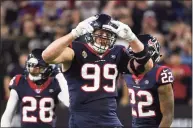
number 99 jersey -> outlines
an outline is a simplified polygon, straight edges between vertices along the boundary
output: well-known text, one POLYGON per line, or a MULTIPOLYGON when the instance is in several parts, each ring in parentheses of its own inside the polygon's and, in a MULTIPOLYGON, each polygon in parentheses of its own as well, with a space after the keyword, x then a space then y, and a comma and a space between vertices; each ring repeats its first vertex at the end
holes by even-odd
POLYGON ((28 77, 21 75, 16 75, 12 80, 10 83, 10 89, 14 89, 17 93, 19 98, 19 104, 21 116, 21 126, 24 127, 28 128, 33 127, 47 127, 55 127, 56 118, 55 115, 55 106, 58 102, 58 95, 61 90, 57 80, 54 78, 49 77, 47 81, 42 85, 38 88, 37 85, 31 81, 30 81, 28 77))
POLYGON ((137 77, 134 75, 125 75, 124 78, 128 87, 129 92, 130 104, 132 108, 132 127, 142 127, 146 128, 153 127, 159 127, 162 118, 162 114, 160 108, 159 98, 158 89, 161 86, 163 86, 170 83, 173 83, 174 79, 171 70, 165 66, 161 66, 157 65, 156 66, 144 75, 140 75, 137 77))
POLYGON ((100 125, 110 126, 114 125, 117 126, 121 126, 121 124, 118 120, 115 112, 117 106, 115 97, 117 96, 116 84, 116 80, 119 72, 127 71, 127 65, 130 58, 124 50, 124 46, 115 46, 111 49, 108 49, 104 54, 100 55, 91 48, 88 43, 73 42, 71 48, 75 51, 75 56, 72 62, 71 66, 64 74, 68 84, 69 93, 70 97, 70 108, 71 113, 74 112, 83 112, 81 119, 80 117, 81 122, 93 122, 92 125, 87 124, 82 124, 79 122, 77 122, 78 125, 86 127, 94 127, 93 125, 100 125), (93 114, 86 116, 84 112, 93 114))

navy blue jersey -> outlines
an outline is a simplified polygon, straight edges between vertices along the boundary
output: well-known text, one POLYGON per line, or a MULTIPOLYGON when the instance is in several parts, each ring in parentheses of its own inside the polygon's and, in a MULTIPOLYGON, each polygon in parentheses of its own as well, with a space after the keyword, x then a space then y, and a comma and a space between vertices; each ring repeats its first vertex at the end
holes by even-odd
POLYGON ((162 66, 156 65, 153 69, 144 75, 139 76, 137 77, 133 75, 125 75, 124 77, 129 90, 130 103, 132 108, 132 127, 142 127, 146 128, 153 127, 158 127, 161 121, 162 117, 162 115, 160 109, 159 97, 158 92, 158 88, 165 85, 169 83, 173 83, 174 79, 171 70, 165 66, 162 66))
POLYGON ((58 102, 58 98, 57 97, 59 93, 61 90, 57 80, 54 78, 48 78, 48 79, 44 84, 39 87, 36 84, 29 80, 29 78, 22 75, 16 75, 12 80, 10 83, 10 88, 16 90, 17 93, 19 98, 19 104, 21 115, 21 126, 29 128, 30 127, 55 127, 56 118, 55 115, 55 106, 58 102))
POLYGON ((101 117, 94 121, 96 124, 96 121, 100 122, 100 120, 105 123, 111 121, 113 124, 112 120, 108 120, 108 118, 114 118, 111 114, 116 115, 115 113, 117 105, 115 98, 117 96, 116 85, 116 80, 119 72, 127 72, 127 65, 130 58, 125 51, 123 46, 115 46, 111 49, 107 50, 104 54, 100 55, 95 52, 87 43, 73 42, 71 48, 75 51, 75 56, 73 60, 70 68, 64 74, 67 81, 69 87, 70 101, 70 110, 73 112, 91 112, 97 114, 94 116, 100 115, 104 116, 99 112, 105 113, 107 116, 103 118, 101 117), (112 112, 110 114, 107 112, 112 112))

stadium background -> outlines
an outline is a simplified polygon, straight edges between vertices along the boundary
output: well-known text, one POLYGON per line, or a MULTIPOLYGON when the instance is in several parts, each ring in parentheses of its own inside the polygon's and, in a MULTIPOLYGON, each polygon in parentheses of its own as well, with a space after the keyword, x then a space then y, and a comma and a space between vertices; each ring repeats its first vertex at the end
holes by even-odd
MULTIPOLYGON (((90 16, 100 13, 106 13, 110 15, 114 18, 128 24, 136 35, 146 33, 152 34, 158 39, 161 44, 161 50, 162 58, 160 64, 166 65, 171 68, 175 78, 174 86, 175 102, 175 118, 172 125, 174 127, 190 127, 192 124, 192 50, 192 0, 179 1, 175 0, 167 1, 123 1, 119 0, 113 1, 105 1, 101 0, 95 1, 77 1, 73 0, 63 1, 37 1, 31 0, 27 1, 5 0, 1 0, 1 29, 0 58, 0 74, 1 116, 4 111, 9 92, 3 88, 9 85, 8 84, 10 80, 15 74, 22 73, 25 59, 28 52, 35 48, 44 48, 50 44, 54 40, 68 33, 81 21, 90 16)), ((131 122, 130 107, 121 101, 121 91, 122 87, 120 83, 118 84, 120 94, 118 100, 119 104, 118 109, 118 113, 122 123, 124 124, 126 128, 130 126, 131 122)), ((58 120, 57 124, 60 126, 66 127, 68 123, 68 109, 61 105, 57 109, 58 120)), ((116 43, 125 45, 127 43, 122 40, 118 40, 116 43)))

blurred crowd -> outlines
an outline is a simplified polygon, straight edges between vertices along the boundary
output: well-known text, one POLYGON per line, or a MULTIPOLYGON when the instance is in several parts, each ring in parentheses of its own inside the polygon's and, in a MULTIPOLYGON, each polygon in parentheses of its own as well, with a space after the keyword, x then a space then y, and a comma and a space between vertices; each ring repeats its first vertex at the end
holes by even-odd
MULTIPOLYGON (((79 22, 89 17, 98 13, 105 13, 122 22, 130 26, 135 35, 148 33, 151 34, 157 38, 161 44, 161 51, 162 57, 160 64, 167 65, 172 69, 175 79, 174 86, 173 84, 176 104, 187 104, 191 105, 192 99, 192 28, 192 1, 178 1, 174 0, 168 1, 120 1, 122 0, 108 1, 101 0, 95 1, 78 1, 74 0, 62 1, 40 1, 30 0, 26 1, 6 0, 1 0, 1 25, 0 64, 1 69, 0 74, 0 81, 1 99, 7 99, 9 96, 8 84, 12 77, 18 73, 22 73, 25 65, 25 60, 29 52, 35 48, 45 48, 54 40, 66 34, 71 31, 71 29, 78 25, 79 22)), ((125 45, 124 41, 118 39, 117 43, 125 45)), ((119 87, 122 88, 121 84, 119 87)))

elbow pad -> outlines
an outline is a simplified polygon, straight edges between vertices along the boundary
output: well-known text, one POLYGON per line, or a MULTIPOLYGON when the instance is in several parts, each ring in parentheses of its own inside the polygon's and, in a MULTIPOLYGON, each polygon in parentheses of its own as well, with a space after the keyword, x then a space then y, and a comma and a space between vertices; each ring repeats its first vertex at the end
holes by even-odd
MULTIPOLYGON (((141 52, 135 53, 133 53, 134 56, 137 63, 141 65, 144 65, 146 64, 151 57, 150 53, 148 51, 148 47, 144 47, 144 48, 141 52)), ((143 67, 144 67, 145 66, 143 66, 143 67)))

